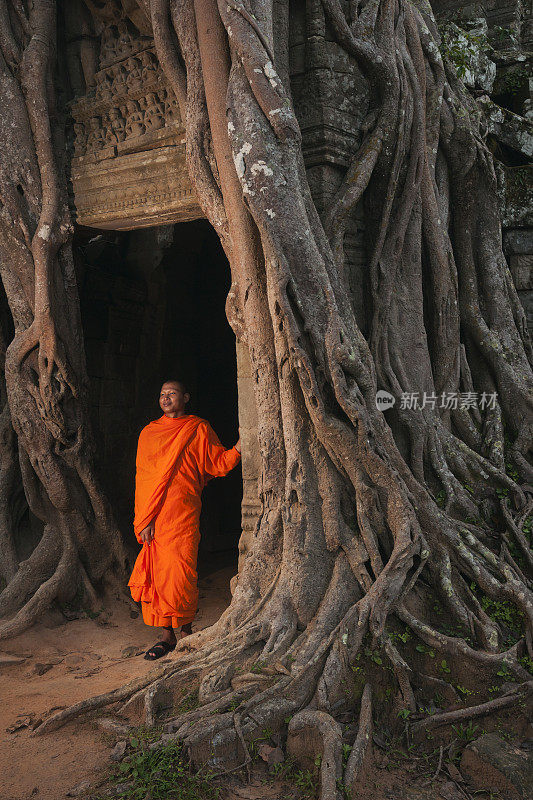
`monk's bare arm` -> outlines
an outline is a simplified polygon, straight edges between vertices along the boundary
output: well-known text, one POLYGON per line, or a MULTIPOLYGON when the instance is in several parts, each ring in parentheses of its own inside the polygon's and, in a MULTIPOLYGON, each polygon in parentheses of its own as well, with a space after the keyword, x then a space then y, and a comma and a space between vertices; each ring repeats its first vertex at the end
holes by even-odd
POLYGON ((200 435, 202 440, 201 451, 202 455, 201 458, 203 471, 212 477, 223 477, 232 469, 236 466, 240 459, 240 437, 235 446, 229 449, 224 448, 215 432, 210 425, 207 423, 201 426, 200 435))

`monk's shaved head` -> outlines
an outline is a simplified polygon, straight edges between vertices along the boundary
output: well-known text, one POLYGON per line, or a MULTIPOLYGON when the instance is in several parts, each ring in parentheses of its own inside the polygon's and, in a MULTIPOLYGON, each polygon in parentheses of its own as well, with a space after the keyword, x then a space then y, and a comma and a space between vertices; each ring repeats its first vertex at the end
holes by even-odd
POLYGON ((163 382, 162 386, 172 385, 170 384, 176 385, 180 387, 183 393, 190 393, 186 382, 181 379, 177 378, 169 378, 163 382))

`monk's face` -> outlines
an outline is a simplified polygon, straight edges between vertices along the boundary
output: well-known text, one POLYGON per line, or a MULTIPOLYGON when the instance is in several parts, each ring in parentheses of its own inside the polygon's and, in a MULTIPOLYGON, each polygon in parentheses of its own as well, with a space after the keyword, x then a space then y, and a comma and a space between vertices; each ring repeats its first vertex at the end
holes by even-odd
POLYGON ((172 382, 164 383, 161 389, 159 401, 160 406, 164 414, 169 417, 181 416, 185 410, 185 406, 189 399, 189 394, 183 391, 179 383, 172 382))

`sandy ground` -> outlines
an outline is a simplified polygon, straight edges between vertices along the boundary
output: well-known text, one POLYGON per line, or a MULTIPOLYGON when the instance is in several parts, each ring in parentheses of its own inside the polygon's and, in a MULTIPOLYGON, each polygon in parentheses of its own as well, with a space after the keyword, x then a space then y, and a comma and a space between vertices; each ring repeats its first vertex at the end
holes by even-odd
MULTIPOLYGON (((103 612, 95 619, 84 618, 67 621, 59 611, 50 612, 45 619, 24 634, 0 644, 0 800, 62 800, 73 786, 85 780, 93 780, 109 767, 110 750, 103 732, 91 721, 73 723, 55 732, 40 736, 33 735, 30 726, 52 709, 64 707, 91 696, 109 691, 145 673, 154 665, 143 659, 142 653, 157 640, 157 629, 146 627, 125 594, 106 598, 103 612), (5 663, 16 658, 18 663, 5 663)), ((230 600, 229 581, 235 570, 231 567, 226 567, 199 579, 200 610, 192 630, 199 630, 214 623, 230 600)))

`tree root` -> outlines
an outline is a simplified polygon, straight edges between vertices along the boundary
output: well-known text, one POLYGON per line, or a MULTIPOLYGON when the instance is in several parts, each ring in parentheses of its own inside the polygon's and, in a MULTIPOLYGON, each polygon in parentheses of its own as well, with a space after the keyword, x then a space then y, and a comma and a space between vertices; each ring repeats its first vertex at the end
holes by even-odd
POLYGON ((75 560, 73 548, 66 547, 52 576, 42 583, 30 598, 14 617, 0 624, 0 640, 15 637, 33 624, 43 612, 49 608, 53 600, 70 587, 72 587, 75 574, 75 560))
POLYGON ((129 683, 110 692, 81 701, 70 707, 62 710, 44 720, 34 731, 34 735, 41 735, 58 729, 64 725, 85 714, 128 698, 135 693, 152 685, 165 670, 161 670, 156 673, 152 671, 145 676, 129 683))
POLYGON ((456 710, 444 713, 431 715, 422 720, 411 724, 410 729, 412 734, 416 734, 420 732, 456 722, 486 716, 490 714, 515 705, 520 697, 526 698, 530 698, 533 693, 533 682, 529 681, 519 685, 514 689, 499 697, 485 703, 456 710))
POLYGON ((364 688, 361 700, 357 735, 348 758, 344 772, 344 784, 350 796, 353 800, 357 797, 358 785, 358 781, 365 758, 368 752, 371 748, 373 725, 372 712, 372 691, 371 686, 368 682, 364 688))
POLYGON ((320 797, 335 800, 342 800, 342 792, 339 787, 342 779, 342 731, 340 725, 328 714, 322 711, 307 709, 293 716, 288 727, 287 749, 289 754, 293 756, 300 762, 306 757, 314 764, 317 755, 321 755, 319 778, 320 797))

